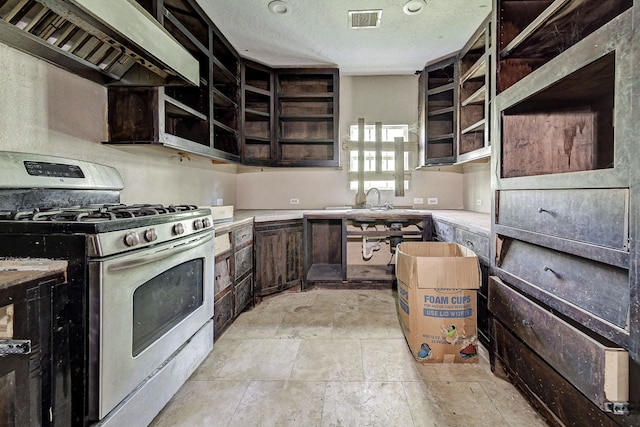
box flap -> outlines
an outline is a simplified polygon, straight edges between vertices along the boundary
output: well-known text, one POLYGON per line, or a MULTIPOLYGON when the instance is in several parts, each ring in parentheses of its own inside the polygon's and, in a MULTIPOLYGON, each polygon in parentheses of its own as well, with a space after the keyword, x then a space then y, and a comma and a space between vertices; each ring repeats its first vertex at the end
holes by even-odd
POLYGON ((432 242, 404 242, 398 245, 396 272, 397 278, 409 287, 426 288, 465 289, 476 289, 480 287, 480 271, 477 257, 473 251, 454 243, 432 242))

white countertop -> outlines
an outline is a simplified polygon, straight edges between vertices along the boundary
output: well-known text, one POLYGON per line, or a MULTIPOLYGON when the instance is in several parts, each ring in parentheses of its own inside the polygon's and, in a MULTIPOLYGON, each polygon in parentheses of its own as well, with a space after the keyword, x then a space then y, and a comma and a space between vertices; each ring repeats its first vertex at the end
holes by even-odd
POLYGON ((296 219, 302 219, 306 215, 334 217, 373 216, 380 216, 382 217, 400 215, 405 216, 420 216, 429 215, 440 220, 449 222, 460 225, 464 225, 483 234, 489 235, 491 227, 491 218, 490 214, 464 210, 431 210, 409 209, 397 209, 386 211, 377 211, 350 209, 309 209, 305 210, 235 210, 233 221, 229 223, 216 224, 216 231, 223 227, 230 227, 240 225, 252 219, 256 222, 281 221, 296 219))

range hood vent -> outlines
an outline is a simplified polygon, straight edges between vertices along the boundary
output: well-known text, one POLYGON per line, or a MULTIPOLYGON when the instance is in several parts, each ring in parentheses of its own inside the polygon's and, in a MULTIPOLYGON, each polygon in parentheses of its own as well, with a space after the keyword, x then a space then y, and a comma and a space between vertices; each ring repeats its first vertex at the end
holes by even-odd
POLYGON ((183 47, 149 14, 133 0, 0 0, 0 41, 103 85, 135 85, 139 86, 178 85, 199 85, 199 65, 196 59, 183 47))

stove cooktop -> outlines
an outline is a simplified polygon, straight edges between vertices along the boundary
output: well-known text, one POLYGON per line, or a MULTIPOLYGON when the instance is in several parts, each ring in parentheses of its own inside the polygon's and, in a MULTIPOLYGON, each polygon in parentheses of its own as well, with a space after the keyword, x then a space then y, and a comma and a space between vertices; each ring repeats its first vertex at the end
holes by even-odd
POLYGON ((29 210, 7 211, 0 211, 0 220, 28 221, 77 222, 97 222, 108 221, 126 218, 132 218, 196 210, 199 208, 193 205, 172 205, 166 206, 159 204, 138 204, 134 205, 114 204, 102 204, 98 205, 65 207, 40 208, 29 210))
POLYGON ((117 204, 61 207, 28 210, 0 211, 0 233, 87 233, 94 234, 182 221, 211 215, 209 209, 201 209, 194 205, 181 205, 141 204, 131 205, 117 204))

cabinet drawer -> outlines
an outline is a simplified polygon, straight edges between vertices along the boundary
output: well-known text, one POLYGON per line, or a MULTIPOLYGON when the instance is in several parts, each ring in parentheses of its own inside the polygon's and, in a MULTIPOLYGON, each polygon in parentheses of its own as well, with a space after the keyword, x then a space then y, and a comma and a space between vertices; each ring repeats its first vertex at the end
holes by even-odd
POLYGON ((231 240, 230 233, 223 233, 215 236, 214 245, 214 251, 215 257, 231 249, 231 240))
POLYGON ((225 292, 217 296, 214 300, 214 339, 218 339, 218 334, 226 328, 234 317, 234 301, 232 289, 230 288, 225 292))
POLYGON ((621 328, 626 328, 630 297, 629 275, 627 270, 575 256, 543 247, 512 239, 505 239, 500 250, 498 266, 503 270, 541 289, 551 296, 568 302, 584 310, 621 328))
POLYGON ((225 257, 217 258, 216 259, 214 270, 214 295, 217 295, 231 285, 232 281, 231 279, 230 262, 230 256, 225 257))
POLYGON ((497 224, 533 232, 621 250, 628 250, 628 210, 629 194, 628 189, 560 189, 558 190, 503 190, 499 192, 497 211, 497 224))
POLYGON ((238 316, 251 302, 253 298, 253 275, 250 275, 243 279, 240 283, 236 284, 234 291, 235 299, 235 316, 238 316))
POLYGON ((620 427, 620 425, 580 392, 547 363, 496 320, 491 319, 492 343, 495 356, 492 361, 492 370, 497 373, 507 371, 512 382, 519 386, 529 401, 536 403, 535 407, 552 426, 581 426, 620 427))
POLYGON ((441 221, 437 219, 433 218, 433 223, 434 233, 436 240, 444 242, 454 242, 454 227, 449 223, 441 221))
POLYGON ((242 275, 252 270, 253 266, 253 257, 252 259, 253 248, 252 246, 248 246, 242 249, 241 249, 235 253, 235 276, 236 280, 242 277, 242 275))
POLYGON ((580 331, 501 282, 498 278, 492 277, 490 281, 489 298, 489 308, 493 315, 530 347, 575 387, 603 410, 606 401, 615 402, 624 402, 628 400, 629 382, 629 364, 628 353, 624 349, 598 341, 580 331))
POLYGON ((233 231, 234 241, 235 247, 237 248, 249 242, 253 239, 253 226, 251 223, 250 225, 244 226, 233 231))
POLYGON ((455 242, 472 250, 477 256, 487 258, 489 257, 489 239, 488 237, 459 228, 455 228, 454 234, 455 238, 455 242))

